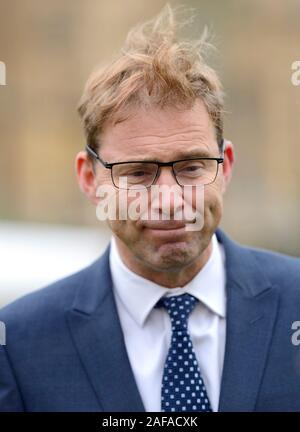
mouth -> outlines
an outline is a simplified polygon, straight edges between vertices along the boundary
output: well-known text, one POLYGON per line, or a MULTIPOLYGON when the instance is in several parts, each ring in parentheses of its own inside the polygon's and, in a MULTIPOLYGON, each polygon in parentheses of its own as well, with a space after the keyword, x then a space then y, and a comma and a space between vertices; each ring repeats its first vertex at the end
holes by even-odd
POLYGON ((144 227, 151 230, 166 231, 174 231, 184 229, 186 225, 184 222, 180 221, 171 221, 165 220, 167 221, 148 221, 144 223, 143 224, 144 227))
POLYGON ((156 239, 157 241, 165 243, 175 243, 184 241, 187 234, 186 225, 183 221, 149 221, 143 225, 143 227, 152 239, 156 239))

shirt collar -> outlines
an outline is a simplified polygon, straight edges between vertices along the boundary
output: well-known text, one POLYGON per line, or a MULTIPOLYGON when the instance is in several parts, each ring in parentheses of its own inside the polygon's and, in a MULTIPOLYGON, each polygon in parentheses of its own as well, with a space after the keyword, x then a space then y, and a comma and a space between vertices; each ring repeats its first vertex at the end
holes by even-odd
POLYGON ((174 288, 170 289, 157 284, 133 272, 125 265, 120 256, 114 236, 111 240, 110 256, 109 258, 113 284, 113 288, 124 306, 138 325, 143 326, 150 312, 161 297, 177 295, 188 293, 194 296, 214 313, 224 318, 226 314, 225 272, 224 259, 224 252, 214 233, 212 240, 212 251, 210 257, 204 266, 195 276, 190 282, 183 287, 174 288))

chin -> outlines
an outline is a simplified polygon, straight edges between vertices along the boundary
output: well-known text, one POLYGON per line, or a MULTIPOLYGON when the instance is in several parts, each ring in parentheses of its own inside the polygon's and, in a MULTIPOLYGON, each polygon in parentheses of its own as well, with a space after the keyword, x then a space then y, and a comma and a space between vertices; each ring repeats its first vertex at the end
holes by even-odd
POLYGON ((177 270, 181 267, 184 267, 194 261, 197 257, 197 253, 191 245, 186 242, 182 241, 172 242, 164 243, 159 246, 155 248, 155 252, 149 256, 149 262, 151 262, 153 267, 159 270, 169 270, 173 269, 177 270))

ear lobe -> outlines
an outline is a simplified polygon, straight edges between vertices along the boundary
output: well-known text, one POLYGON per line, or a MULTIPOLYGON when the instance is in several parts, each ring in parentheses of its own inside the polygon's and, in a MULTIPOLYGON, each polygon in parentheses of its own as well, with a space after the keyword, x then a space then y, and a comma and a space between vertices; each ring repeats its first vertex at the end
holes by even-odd
POLYGON ((80 151, 76 157, 75 163, 75 167, 77 178, 78 183, 81 190, 93 204, 97 205, 98 199, 96 196, 96 186, 95 175, 92 163, 88 157, 86 151, 80 151))

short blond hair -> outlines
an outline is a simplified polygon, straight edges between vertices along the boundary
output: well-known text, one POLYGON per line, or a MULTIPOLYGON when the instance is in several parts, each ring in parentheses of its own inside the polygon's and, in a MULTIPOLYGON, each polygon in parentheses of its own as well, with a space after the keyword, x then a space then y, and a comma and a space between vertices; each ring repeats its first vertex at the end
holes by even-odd
POLYGON ((158 16, 147 22, 138 25, 129 32, 124 45, 118 57, 110 63, 95 70, 88 79, 78 107, 78 111, 83 123, 87 144, 96 151, 99 147, 101 133, 104 127, 109 123, 115 124, 128 118, 125 114, 132 108, 154 106, 165 108, 172 107, 191 109, 197 98, 201 98, 206 107, 215 127, 217 143, 221 149, 223 134, 223 93, 221 84, 217 74, 204 60, 204 54, 211 45, 207 41, 207 31, 205 30, 199 39, 194 41, 177 40, 177 31, 188 23, 178 20, 174 10, 167 4, 158 16))

